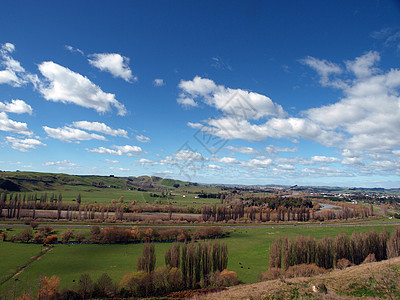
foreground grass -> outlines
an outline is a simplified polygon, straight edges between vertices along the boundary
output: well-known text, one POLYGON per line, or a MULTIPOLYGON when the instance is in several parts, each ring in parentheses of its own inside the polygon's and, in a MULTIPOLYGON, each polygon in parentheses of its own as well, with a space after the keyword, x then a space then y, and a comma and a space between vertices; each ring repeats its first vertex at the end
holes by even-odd
MULTIPOLYGON (((14 290, 20 293, 24 287, 34 290, 41 276, 58 275, 61 279, 61 287, 72 287, 82 273, 89 273, 95 281, 103 272, 108 273, 118 284, 124 274, 136 271, 137 258, 141 255, 143 244, 113 245, 104 245, 84 244, 82 245, 57 245, 41 259, 33 263, 19 275, 16 277, 17 281, 13 279, 0 286, 0 293, 9 293, 14 290)), ((369 226, 318 227, 254 228, 242 228, 226 229, 231 231, 230 237, 223 239, 229 250, 229 258, 228 269, 236 272, 240 280, 246 283, 257 282, 258 274, 268 269, 268 253, 271 242, 278 236, 282 237, 286 235, 292 238, 299 234, 312 236, 319 239, 325 236, 333 236, 343 232, 350 235, 355 231, 360 232, 375 230, 379 232, 385 227, 387 231, 391 232, 394 226, 385 226, 371 225, 369 226)), ((0 270, 9 270, 8 274, 27 262, 31 256, 36 255, 40 250, 40 245, 0 242, 0 270)), ((157 257, 157 266, 164 265, 164 254, 170 243, 157 243, 155 248, 157 257)))

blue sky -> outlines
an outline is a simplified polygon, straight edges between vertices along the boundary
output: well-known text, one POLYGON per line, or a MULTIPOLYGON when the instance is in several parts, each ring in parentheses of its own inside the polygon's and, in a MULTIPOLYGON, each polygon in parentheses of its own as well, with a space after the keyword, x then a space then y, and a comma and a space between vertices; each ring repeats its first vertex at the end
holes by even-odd
POLYGON ((127 176, 155 175, 205 183, 329 185, 376 187, 399 187, 400 183, 400 5, 398 1, 372 1, 361 1, 220 1, 3 1, 1 5, 0 34, 0 169, 127 176))

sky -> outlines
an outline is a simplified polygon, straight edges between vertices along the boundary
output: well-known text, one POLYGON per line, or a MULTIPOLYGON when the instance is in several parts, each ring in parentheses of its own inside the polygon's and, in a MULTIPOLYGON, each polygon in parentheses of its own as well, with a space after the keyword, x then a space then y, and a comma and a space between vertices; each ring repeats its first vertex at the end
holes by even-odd
POLYGON ((62 173, 131 176, 147 175, 173 178, 195 182, 256 185, 311 185, 400 188, 400 2, 392 0, 330 1, 14 1, 1 2, 0 35, 0 169, 62 173))

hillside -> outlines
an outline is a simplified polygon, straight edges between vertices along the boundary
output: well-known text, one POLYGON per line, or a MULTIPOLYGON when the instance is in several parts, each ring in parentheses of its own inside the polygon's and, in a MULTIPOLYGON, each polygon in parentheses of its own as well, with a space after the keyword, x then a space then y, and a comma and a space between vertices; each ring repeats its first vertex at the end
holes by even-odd
POLYGON ((183 182, 178 180, 168 179, 157 177, 142 176, 138 177, 114 177, 113 175, 107 176, 85 175, 71 175, 59 173, 22 172, 16 171, 18 172, 0 172, 0 190, 4 190, 16 192, 26 192, 55 190, 60 191, 67 186, 76 186, 108 188, 118 188, 116 189, 131 187, 162 188, 170 188, 177 184, 184 186, 188 184, 187 182, 183 182))
POLYGON ((378 262, 365 264, 348 268, 343 270, 335 270, 329 273, 308 278, 298 278, 267 281, 253 284, 242 285, 231 287, 224 291, 217 293, 209 294, 199 299, 203 300, 210 299, 314 299, 356 299, 361 297, 364 299, 375 299, 379 298, 400 299, 400 256, 394 259, 378 262), (323 293, 324 285, 327 289, 327 293, 323 293))

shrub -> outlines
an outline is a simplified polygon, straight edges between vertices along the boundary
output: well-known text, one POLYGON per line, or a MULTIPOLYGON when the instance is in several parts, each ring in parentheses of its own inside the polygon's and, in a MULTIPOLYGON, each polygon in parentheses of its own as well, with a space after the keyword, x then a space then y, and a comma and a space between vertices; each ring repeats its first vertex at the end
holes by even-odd
POLYGON ((65 244, 69 243, 70 240, 73 239, 74 234, 74 230, 70 229, 69 229, 65 231, 64 231, 61 236, 61 240, 63 244, 65 244))
POLYGON ((285 273, 285 277, 289 278, 298 277, 309 277, 321 274, 327 273, 329 271, 321 267, 319 267, 314 263, 312 264, 301 264, 289 267, 287 271, 285 273))
POLYGON ((5 241, 6 241, 8 234, 7 236, 7 232, 2 232, 0 235, 0 240, 5 241))
POLYGON ((344 258, 340 259, 339 259, 336 264, 336 269, 340 269, 340 270, 344 269, 353 265, 348 259, 344 258))
POLYGON ((30 223, 30 226, 33 228, 31 229, 36 229, 38 227, 39 223, 36 221, 32 220, 30 223))
POLYGON ((94 286, 94 295, 95 297, 104 298, 109 298, 114 297, 117 293, 117 288, 115 284, 113 283, 111 278, 108 274, 104 273, 103 273, 97 281, 94 286))
POLYGON ((274 280, 282 277, 283 273, 283 271, 279 268, 270 268, 270 269, 262 273, 258 276, 259 281, 261 281, 274 280))
POLYGON ((176 267, 174 267, 170 269, 168 275, 168 280, 169 286, 171 290, 178 290, 182 285, 182 279, 183 281, 182 273, 180 269, 176 267))
POLYGON ((131 296, 143 296, 145 293, 145 281, 147 277, 147 273, 144 271, 137 271, 139 272, 131 273, 124 275, 119 285, 129 291, 131 296))
POLYGON ((211 281, 217 286, 230 286, 239 284, 238 276, 237 276, 236 272, 232 271, 229 271, 225 269, 221 272, 218 272, 218 271, 213 274, 211 281))
POLYGON ((77 291, 79 295, 80 295, 82 299, 89 299, 92 297, 94 289, 94 284, 89 274, 82 274, 79 279, 77 287, 77 291))
POLYGON ((374 253, 370 253, 365 259, 362 263, 363 264, 374 262, 377 262, 376 257, 374 253))
POLYGON ((84 242, 86 238, 84 232, 78 232, 76 235, 76 239, 77 243, 82 243, 84 242))
POLYGON ((47 236, 44 240, 44 244, 53 244, 57 243, 58 239, 57 235, 49 235, 51 236, 47 236))
POLYGON ((57 295, 60 283, 60 278, 54 275, 50 277, 50 278, 46 276, 43 277, 40 282, 41 283, 41 287, 38 293, 38 299, 48 299, 55 298, 57 295))
POLYGON ((33 237, 33 232, 31 228, 28 228, 18 234, 17 239, 18 240, 24 242, 29 242, 33 237))
POLYGON ((36 233, 33 239, 35 243, 40 244, 42 244, 44 241, 45 237, 44 233, 39 231, 39 232, 36 233))
POLYGON ((39 231, 43 232, 46 236, 51 235, 49 234, 53 233, 53 229, 52 227, 47 225, 48 226, 41 227, 40 226, 39 231))

